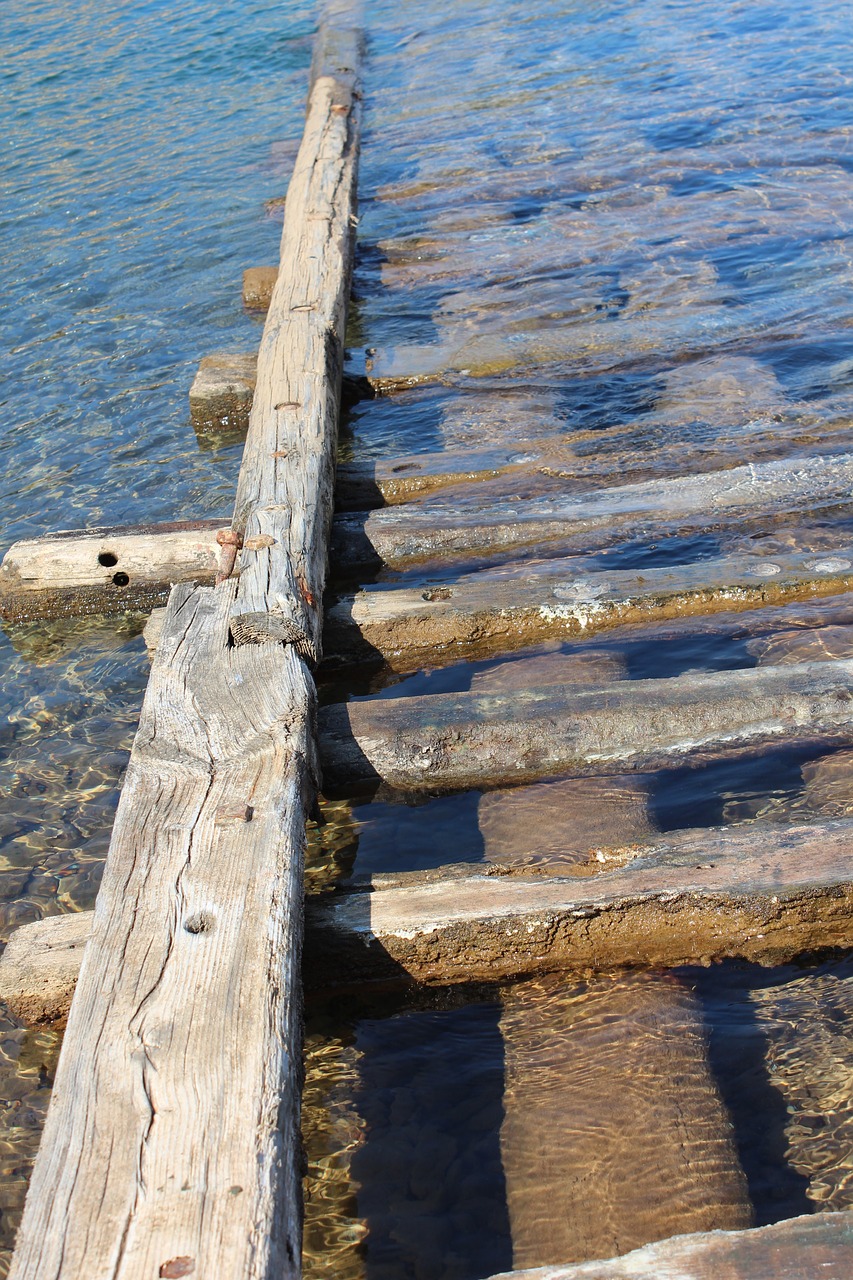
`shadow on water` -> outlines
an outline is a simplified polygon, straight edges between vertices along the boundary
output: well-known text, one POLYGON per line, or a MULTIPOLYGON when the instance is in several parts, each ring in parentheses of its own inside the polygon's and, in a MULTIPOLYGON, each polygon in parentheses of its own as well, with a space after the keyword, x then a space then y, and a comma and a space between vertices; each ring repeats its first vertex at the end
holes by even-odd
POLYGON ((791 977, 791 970, 772 971, 741 963, 706 969, 692 969, 680 971, 699 997, 707 1025, 709 1063, 733 1124, 738 1155, 747 1181, 758 1227, 814 1211, 818 1207, 808 1195, 810 1179, 793 1167, 788 1158, 789 1139, 787 1131, 791 1118, 787 1100, 773 1082, 768 1067, 771 1045, 767 1030, 758 1019, 750 994, 754 988, 769 987, 791 977))

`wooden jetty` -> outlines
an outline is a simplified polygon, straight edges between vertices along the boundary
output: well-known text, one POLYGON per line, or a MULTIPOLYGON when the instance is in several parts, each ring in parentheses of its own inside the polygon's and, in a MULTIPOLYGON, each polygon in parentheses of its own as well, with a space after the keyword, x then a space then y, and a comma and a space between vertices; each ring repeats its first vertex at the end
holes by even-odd
MULTIPOLYGON (((0 566, 0 613, 9 622, 165 607, 145 629, 154 660, 95 911, 47 919, 17 930, 0 961, 0 994, 21 1019, 68 1022, 53 1096, 12 1265, 12 1280, 162 1277, 299 1277, 301 1263, 301 988, 400 982, 439 985, 693 964, 735 957, 768 965, 853 944, 853 820, 814 794, 807 820, 658 832, 628 777, 795 743, 828 749, 853 743, 853 628, 847 615, 829 636, 814 619, 768 623, 781 605, 843 598, 853 587, 853 543, 828 525, 853 483, 852 442, 790 431, 758 440, 748 467, 685 440, 658 458, 621 459, 592 475, 577 445, 556 438, 335 466, 341 397, 389 394, 440 374, 400 368, 344 383, 343 354, 356 222, 362 33, 345 7, 328 18, 317 39, 305 130, 287 196, 280 265, 246 270, 243 303, 268 312, 259 353, 215 353, 203 360, 189 398, 196 429, 247 431, 232 520, 63 532, 14 544, 0 566), (499 812, 510 832, 481 863, 359 879, 302 904, 305 831, 322 777, 328 793, 483 791, 481 827, 499 812), (512 663, 458 693, 368 698, 318 708, 313 673, 375 663, 402 674, 464 658, 506 657, 541 642, 584 640, 629 624, 648 628, 686 619, 708 628, 729 614, 756 632, 756 663, 739 669, 630 680, 611 658, 580 652, 512 663), (531 813, 547 805, 550 827, 564 834, 578 825, 578 782, 619 779, 618 838, 581 837, 577 862, 551 869, 531 813), (619 546, 650 531, 678 540, 713 531, 720 546, 710 557, 641 567, 619 562, 619 546), (787 531, 768 548, 767 529, 787 531)), ((728 1123, 712 1080, 699 1013, 683 988, 651 993, 638 976, 624 1006, 651 1010, 650 1044, 668 1027, 667 1069, 690 1084, 676 1122, 702 1131, 694 1158, 677 1141, 658 1161, 658 1199, 681 1184, 693 1203, 651 1224, 632 1184, 621 1189, 619 1231, 567 1194, 601 1135, 555 1143, 540 1205, 530 1205, 530 1165, 563 1112, 558 1098, 531 1110, 509 1095, 502 1137, 518 1280, 727 1275, 751 1279, 850 1274, 852 1219, 830 1212, 754 1229, 728 1123), (572 1261, 572 1248, 623 1255, 605 1262, 572 1261), (694 1230, 635 1250, 637 1240, 694 1230)), ((510 1073, 521 1074, 530 1014, 511 990, 501 1018, 510 1073)), ((639 1142, 638 1180, 661 1152, 639 1142)), ((617 1028, 601 1052, 624 1057, 617 1028)), ((641 1107, 628 1088, 620 1116, 641 1107)), ((533 1017, 549 1026, 544 996, 533 1017)), ((608 799, 592 786, 589 808, 608 799)))

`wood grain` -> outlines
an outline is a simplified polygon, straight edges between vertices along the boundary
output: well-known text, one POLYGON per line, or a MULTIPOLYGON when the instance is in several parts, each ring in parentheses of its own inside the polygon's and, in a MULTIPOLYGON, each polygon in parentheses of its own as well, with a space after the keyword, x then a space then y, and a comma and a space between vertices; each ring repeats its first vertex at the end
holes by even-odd
POLYGON ((231 648, 226 637, 235 583, 216 588, 175 588, 151 676, 121 800, 11 1273, 15 1277, 154 1277, 174 1258, 194 1259, 195 1274, 227 1277, 299 1274, 299 1153, 301 885, 305 818, 313 787, 312 684, 294 650, 275 646, 231 648))
POLYGON ((287 269, 280 271, 272 296, 258 356, 257 381, 235 504, 233 527, 243 538, 239 587, 231 624, 234 644, 257 643, 273 637, 296 645, 303 656, 316 662, 321 652, 322 600, 327 571, 328 536, 332 513, 344 335, 355 236, 357 160, 361 113, 358 67, 361 37, 353 28, 326 33, 318 43, 305 131, 288 192, 280 256, 287 269))

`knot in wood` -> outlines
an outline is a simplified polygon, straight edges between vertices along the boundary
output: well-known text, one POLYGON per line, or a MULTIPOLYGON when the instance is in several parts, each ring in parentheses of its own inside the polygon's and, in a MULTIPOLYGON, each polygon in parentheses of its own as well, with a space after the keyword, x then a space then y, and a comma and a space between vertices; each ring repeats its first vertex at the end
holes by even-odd
POLYGON ((276 541, 273 537, 267 534, 259 534, 246 539, 243 544, 244 549, 255 551, 265 549, 275 545, 276 541))

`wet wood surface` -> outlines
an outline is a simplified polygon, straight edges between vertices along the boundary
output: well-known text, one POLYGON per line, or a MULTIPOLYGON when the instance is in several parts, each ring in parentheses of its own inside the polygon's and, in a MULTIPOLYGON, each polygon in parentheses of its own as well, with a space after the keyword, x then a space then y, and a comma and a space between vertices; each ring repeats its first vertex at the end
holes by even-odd
MULTIPOLYGON (((440 984, 501 979, 549 972, 705 964, 724 957, 740 957, 763 964, 779 964, 805 953, 852 945, 853 876, 847 854, 853 834, 849 817, 787 825, 761 823, 674 832, 668 836, 634 830, 635 844, 608 848, 601 862, 590 848, 586 875, 541 873, 532 858, 523 866, 455 864, 420 873, 373 874, 365 883, 307 900, 305 985, 318 989, 376 979, 440 984)), ((0 958, 0 994, 22 1014, 38 1019, 61 1016, 69 987, 69 956, 63 957, 55 985, 51 986, 52 950, 61 948, 65 936, 76 947, 86 926, 70 917, 31 926, 9 962, 0 958)))
POLYGON ((351 790, 383 782, 400 789, 435 791, 497 785, 571 773, 605 774, 633 769, 668 768, 706 752, 736 750, 791 738, 846 741, 853 735, 853 661, 828 661, 688 674, 663 680, 634 680, 591 688, 558 681, 504 693, 436 694, 426 697, 368 699, 322 708, 319 720, 324 776, 328 785, 351 790))
POLYGON ((419 665, 508 651, 548 639, 587 636, 621 625, 747 609, 844 592, 853 586, 853 546, 840 546, 831 552, 791 551, 773 555, 747 541, 742 552, 685 565, 602 570, 597 559, 579 557, 529 561, 495 570, 456 576, 448 581, 401 587, 383 583, 334 602, 326 613, 325 642, 327 659, 339 665, 380 657, 394 668, 407 671, 419 665))
POLYGON ((306 971, 312 983, 334 985, 343 972, 353 981, 360 977, 405 978, 436 983, 495 979, 559 969, 598 970, 630 965, 669 967, 735 956, 764 963, 781 963, 803 953, 850 945, 853 884, 846 855, 853 832, 849 819, 787 826, 750 825, 681 832, 622 850, 626 863, 587 878, 502 873, 498 867, 445 867, 433 872, 375 876, 359 890, 308 903, 306 971))
POLYGON ((331 551, 339 568, 373 567, 379 563, 396 569, 433 559, 490 554, 559 542, 563 550, 588 550, 591 536, 604 546, 626 536, 646 535, 651 520, 659 537, 662 531, 740 527, 750 520, 760 520, 763 529, 782 513, 826 511, 845 503, 853 477, 853 455, 797 457, 688 476, 646 481, 583 494, 527 498, 490 504, 472 500, 461 506, 437 498, 428 503, 402 505, 361 515, 343 515, 336 521, 331 551))

